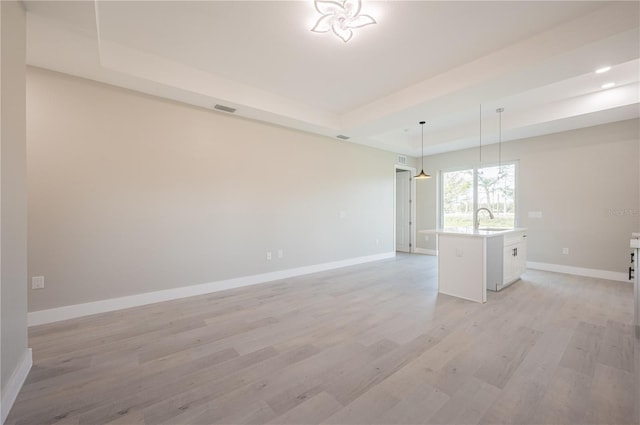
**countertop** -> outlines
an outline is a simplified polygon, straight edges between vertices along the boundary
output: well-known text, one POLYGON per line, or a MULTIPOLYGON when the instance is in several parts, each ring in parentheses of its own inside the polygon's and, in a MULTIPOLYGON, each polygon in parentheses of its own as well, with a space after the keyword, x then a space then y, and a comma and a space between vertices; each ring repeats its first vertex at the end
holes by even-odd
POLYGON ((436 233, 440 235, 455 235, 460 236, 483 237, 492 237, 504 235, 515 232, 519 232, 526 231, 526 228, 517 228, 502 230, 483 230, 483 228, 477 229, 470 227, 450 227, 448 228, 437 229, 436 233))

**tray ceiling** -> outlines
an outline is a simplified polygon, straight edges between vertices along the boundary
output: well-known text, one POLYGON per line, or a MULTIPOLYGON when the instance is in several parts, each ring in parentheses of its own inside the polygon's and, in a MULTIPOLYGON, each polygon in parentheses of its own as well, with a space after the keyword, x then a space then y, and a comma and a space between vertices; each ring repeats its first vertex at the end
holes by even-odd
POLYGON ((553 2, 519 1, 506 2, 362 1, 362 12, 374 16, 378 23, 354 30, 353 38, 346 44, 331 33, 318 34, 310 31, 319 16, 312 1, 82 1, 78 2, 24 1, 28 14, 28 60, 30 64, 208 108, 218 103, 238 109, 236 115, 333 137, 343 133, 352 142, 413 156, 420 156, 420 120, 425 120, 425 154, 472 147, 478 141, 479 105, 483 104, 483 143, 497 141, 497 107, 503 107, 503 141, 639 117, 640 2, 557 1, 553 2), (613 68, 607 74, 594 74, 594 70, 607 64, 613 68), (600 86, 612 80, 616 87, 604 91, 600 86))

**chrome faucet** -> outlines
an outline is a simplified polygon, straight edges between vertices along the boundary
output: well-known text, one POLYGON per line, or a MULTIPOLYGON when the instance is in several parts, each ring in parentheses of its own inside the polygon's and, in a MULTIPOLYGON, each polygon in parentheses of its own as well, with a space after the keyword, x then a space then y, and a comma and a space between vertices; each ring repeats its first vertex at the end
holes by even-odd
POLYGON ((476 230, 479 228, 480 222, 479 218, 478 213, 483 210, 487 211, 489 214, 490 219, 494 219, 494 215, 491 210, 490 210, 487 208, 481 207, 483 208, 478 208, 476 211, 476 217, 475 226, 474 226, 476 230))

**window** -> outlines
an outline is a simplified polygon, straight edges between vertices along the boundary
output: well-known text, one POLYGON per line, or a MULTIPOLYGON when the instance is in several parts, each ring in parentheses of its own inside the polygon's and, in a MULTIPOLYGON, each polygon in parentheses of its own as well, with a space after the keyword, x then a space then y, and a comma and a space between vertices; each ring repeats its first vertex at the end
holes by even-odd
POLYGON ((441 209, 440 214, 442 227, 473 227, 475 211, 479 208, 489 208, 493 213, 496 219, 490 220, 487 213, 480 212, 481 226, 503 228, 515 228, 516 163, 508 163, 501 166, 493 166, 452 171, 443 171, 441 175, 441 209))

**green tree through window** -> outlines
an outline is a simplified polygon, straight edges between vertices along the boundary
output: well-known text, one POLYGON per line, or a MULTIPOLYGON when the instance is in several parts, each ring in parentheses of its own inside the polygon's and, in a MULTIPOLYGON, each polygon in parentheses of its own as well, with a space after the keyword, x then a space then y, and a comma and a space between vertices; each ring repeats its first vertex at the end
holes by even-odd
POLYGON ((514 162, 497 166, 442 172, 441 201, 441 223, 443 227, 466 227, 473 226, 474 220, 474 212, 479 208, 484 207, 489 209, 494 213, 495 219, 488 222, 489 218, 481 215, 481 222, 483 226, 510 228, 515 227, 515 199, 516 167, 514 162))

